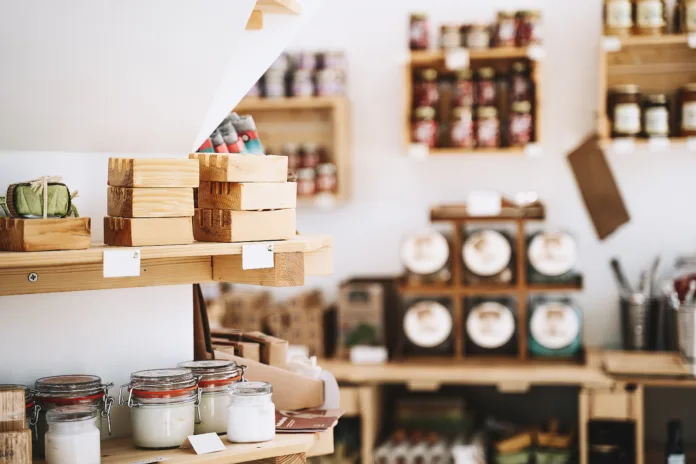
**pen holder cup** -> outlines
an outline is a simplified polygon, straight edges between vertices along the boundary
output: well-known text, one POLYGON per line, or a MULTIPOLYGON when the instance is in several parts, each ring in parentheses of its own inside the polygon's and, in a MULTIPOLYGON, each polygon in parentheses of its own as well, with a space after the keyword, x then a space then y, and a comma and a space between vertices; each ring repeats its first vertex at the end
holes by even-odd
POLYGON ((684 363, 692 366, 696 365, 696 304, 682 304, 679 308, 675 310, 677 317, 677 336, 680 353, 681 353, 684 363))
POLYGON ((623 349, 628 350, 654 350, 656 341, 654 322, 656 316, 660 309, 660 300, 657 298, 646 298, 639 294, 635 294, 626 297, 622 296, 620 300, 620 307, 623 349))

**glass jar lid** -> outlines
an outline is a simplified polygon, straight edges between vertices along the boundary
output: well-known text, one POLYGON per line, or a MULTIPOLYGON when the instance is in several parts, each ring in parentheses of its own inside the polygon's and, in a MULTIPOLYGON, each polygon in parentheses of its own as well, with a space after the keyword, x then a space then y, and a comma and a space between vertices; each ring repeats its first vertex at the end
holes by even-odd
POLYGON ((267 382, 240 382, 230 385, 229 390, 230 394, 237 396, 259 396, 273 393, 272 392, 272 384, 267 382))
POLYGON ((320 175, 333 175, 335 174, 337 169, 335 164, 331 163, 322 163, 317 166, 317 173, 320 175))
POLYGON ((610 90, 611 93, 628 94, 640 94, 640 86, 633 84, 627 84, 623 85, 613 86, 610 90))
POLYGON ((437 70, 436 70, 432 68, 426 68, 428 69, 423 69, 420 74, 422 79, 426 81, 434 81, 436 80, 438 75, 437 70))
POLYGON ((467 68, 459 70, 456 74, 458 80, 470 80, 472 77, 472 72, 471 68, 467 68))
POLYGON ((491 79, 495 77, 495 69, 491 67, 485 67, 479 69, 478 72, 479 77, 482 78, 487 79, 491 79))
POLYGON ((645 101, 650 104, 659 105, 666 105, 668 101, 667 99, 667 95, 663 93, 659 93, 661 94, 654 94, 646 95, 645 97, 645 101))
POLYGON ((416 118, 422 120, 433 120, 435 117, 435 109, 432 107, 426 106, 423 106, 416 108, 415 113, 416 118))
POLYGON ((98 410, 94 406, 82 405, 74 405, 72 406, 63 406, 51 409, 47 412, 46 419, 49 423, 56 423, 75 422, 93 419, 98 416, 98 410))
POLYGON ((297 171, 298 178, 302 180, 313 180, 316 176, 315 170, 311 168, 302 168, 297 171))
POLYGON ((100 377, 91 375, 61 375, 41 378, 35 381, 35 388, 39 397, 63 397, 67 398, 91 396, 105 392, 100 377))
POLYGON ((527 113, 531 112, 531 103, 528 101, 518 101, 520 102, 515 102, 512 104, 512 108, 513 112, 520 113, 527 113))
POLYGON ((498 115, 497 108, 493 107, 479 107, 478 110, 478 118, 483 119, 488 119, 497 118, 498 115))
POLYGON ((453 327, 453 321, 451 313, 444 305, 437 301, 423 300, 409 307, 404 315, 403 322, 403 329, 404 333, 410 342, 419 347, 424 348, 433 348, 438 346, 447 341, 452 333, 453 327))
POLYGON ((195 375, 201 376, 201 381, 212 380, 222 380, 235 378, 239 378, 242 373, 236 362, 228 360, 205 360, 201 361, 192 361, 182 362, 178 364, 178 367, 190 370, 195 375))
POLYGON ((188 389, 197 385, 197 380, 193 373, 190 369, 178 368, 173 368, 169 369, 155 369, 138 371, 131 374, 131 386, 133 390, 140 391, 166 391, 188 389))
POLYGON ((17 384, 0 384, 0 391, 17 390, 24 390, 25 398, 25 403, 29 404, 29 403, 33 402, 33 395, 32 391, 28 386, 17 384))
POLYGON ((523 61, 517 61, 512 64, 512 70, 517 73, 522 73, 526 72, 528 68, 527 64, 523 61))

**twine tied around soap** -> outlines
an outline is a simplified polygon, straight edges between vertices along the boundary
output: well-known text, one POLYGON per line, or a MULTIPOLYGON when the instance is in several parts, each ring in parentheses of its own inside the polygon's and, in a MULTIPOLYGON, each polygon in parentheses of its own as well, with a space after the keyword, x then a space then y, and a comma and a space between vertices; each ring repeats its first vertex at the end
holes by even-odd
MULTIPOLYGON (((40 195, 43 201, 42 216, 43 219, 47 219, 48 215, 48 187, 49 183, 62 183, 62 176, 43 176, 36 179, 26 182, 34 193, 40 195)), ((77 209, 72 202, 79 194, 77 190, 70 193, 70 209, 67 216, 79 217, 77 209)), ((8 217, 12 216, 12 213, 8 207, 7 202, 7 197, 0 196, 0 210, 8 217)))

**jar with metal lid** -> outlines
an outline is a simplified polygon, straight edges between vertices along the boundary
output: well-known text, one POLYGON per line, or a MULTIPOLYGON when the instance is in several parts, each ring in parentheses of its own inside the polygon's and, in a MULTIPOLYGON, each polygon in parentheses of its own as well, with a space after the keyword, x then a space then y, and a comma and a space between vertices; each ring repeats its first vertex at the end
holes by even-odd
POLYGON ((615 36, 622 37, 631 35, 634 26, 633 17, 633 9, 632 0, 605 0, 604 5, 604 34, 607 36, 615 36))
POLYGON ((314 95, 314 86, 312 76, 312 71, 304 69, 298 69, 293 72, 292 92, 292 96, 297 97, 310 97, 314 95))
POLYGON ((692 33, 696 32, 696 0, 683 0, 680 5, 679 9, 680 21, 680 29, 682 33, 692 33))
POLYGON ((299 51, 291 54, 291 60, 296 70, 313 71, 317 66, 317 56, 315 52, 309 51, 299 51))
POLYGON ((329 68, 316 71, 315 73, 316 83, 316 94, 319 96, 331 96, 340 95, 342 92, 342 84, 339 72, 334 69, 329 68))
POLYGON ((301 158, 298 144, 289 142, 284 144, 281 150, 281 154, 288 157, 288 168, 291 172, 301 167, 301 158))
POLYGON ((426 106, 435 106, 439 100, 439 94, 437 84, 438 73, 435 69, 429 68, 418 70, 416 75, 416 79, 414 87, 414 103, 415 107, 426 106))
POLYGON ((537 45, 541 44, 543 40, 542 30, 542 21, 540 11, 534 10, 528 10, 517 13, 517 32, 516 45, 522 47, 532 45, 537 45))
POLYGON ((429 47, 429 24, 428 15, 425 13, 412 13, 410 17, 409 36, 410 50, 427 50, 429 47))
POLYGON ((494 107, 488 107, 484 106, 478 108, 476 128, 477 126, 477 146, 481 148, 495 148, 500 147, 500 122, 498 116, 498 110, 494 107))
POLYGON ((435 283, 444 284, 449 282, 451 277, 450 268, 450 243, 443 234, 434 229, 427 229, 422 231, 407 234, 401 243, 400 254, 402 263, 406 269, 406 278, 409 284, 416 285, 435 283))
POLYGON ((337 183, 337 178, 336 174, 337 170, 335 163, 322 163, 317 166, 317 170, 316 189, 318 193, 328 193, 332 194, 336 193, 337 183))
POLYGON ((227 439, 234 443, 252 443, 270 441, 275 437, 275 406, 272 400, 272 384, 265 382, 239 382, 229 386, 229 397, 227 439))
POLYGON ((566 299, 553 300, 538 298, 531 302, 529 317, 529 335, 528 339, 530 354, 534 356, 546 357, 559 356, 572 356, 577 355, 581 347, 582 319, 579 308, 566 299))
POLYGON ((415 299, 407 304, 402 317, 402 323, 404 354, 411 355, 449 355, 454 354, 454 326, 452 312, 452 304, 450 300, 443 299, 415 299))
POLYGON ((681 116, 681 128, 680 135, 686 137, 692 137, 696 136, 696 83, 690 83, 682 87, 680 93, 680 97, 682 109, 681 116))
POLYGON ((97 426, 97 419, 99 412, 95 407, 86 405, 75 405, 71 406, 63 406, 52 409, 47 413, 48 430, 45 435, 46 463, 51 464, 99 464, 101 460, 100 432, 97 426))
POLYGON ((453 117, 450 128, 450 139, 452 147, 467 148, 473 148, 475 145, 473 111, 471 106, 461 106, 453 109, 453 117))
POLYGON ((40 406, 40 410, 37 431, 37 452, 40 457, 44 457, 44 438, 47 428, 46 415, 48 411, 60 406, 85 405, 93 406, 99 411, 100 419, 97 423, 98 427, 102 430, 102 420, 107 419, 107 431, 111 435, 111 409, 115 399, 107 394, 113 383, 103 384, 100 377, 91 375, 64 375, 40 378, 35 383, 35 401, 40 406))
POLYGON ((234 383, 243 380, 243 376, 246 366, 238 366, 234 361, 222 360, 204 360, 202 361, 191 361, 179 363, 177 367, 191 370, 195 376, 199 376, 198 386, 201 390, 200 405, 200 423, 196 423, 194 427, 195 434, 211 433, 226 434, 227 426, 227 411, 229 404, 228 387, 234 383))
POLYGON ((576 270, 578 259, 578 249, 576 240, 568 233, 564 231, 541 231, 530 235, 527 240, 527 279, 529 283, 552 284, 579 284, 581 280, 580 274, 576 270))
POLYGON ((437 144, 437 136, 438 126, 435 120, 435 109, 427 106, 417 107, 414 114, 415 118, 412 129, 412 141, 416 143, 421 143, 426 145, 430 148, 434 148, 437 144))
POLYGON ((512 239, 506 232, 490 229, 479 229, 466 234, 462 242, 461 257, 464 268, 464 283, 472 285, 483 284, 495 284, 508 285, 513 283, 515 278, 514 267, 514 252, 512 239))
POLYGON ((514 301, 510 298, 471 298, 466 305, 465 330, 465 349, 467 354, 484 355, 511 355, 518 353, 517 339, 518 335, 517 331, 518 325, 514 301))
POLYGON ((0 384, 0 391, 11 390, 23 390, 25 397, 25 414, 26 428, 31 429, 33 441, 36 441, 38 432, 37 427, 39 416, 39 412, 41 408, 35 401, 33 392, 28 386, 12 384, 0 384))
POLYGON ((301 168, 310 168, 315 169, 321 163, 321 158, 318 145, 314 143, 305 143, 301 145, 301 168))
POLYGON ((119 391, 119 405, 131 407, 131 424, 133 440, 136 447, 151 449, 177 448, 195 431, 195 423, 200 423, 200 411, 199 406, 202 392, 198 385, 199 376, 194 375, 190 369, 174 368, 172 369, 158 369, 138 371, 131 374, 129 384, 122 385, 119 391), (122 394, 125 386, 127 390, 127 398, 122 394))
POLYGON ((460 25, 456 24, 446 24, 441 26, 440 39, 441 48, 446 49, 453 49, 458 48, 462 46, 461 41, 460 29, 460 25))
POLYGON ((532 136, 532 132, 533 120, 531 112, 532 107, 530 102, 526 101, 520 101, 512 103, 512 112, 509 121, 509 145, 513 147, 522 147, 530 143, 532 136))
POLYGON ((496 47, 514 47, 516 43, 517 29, 517 23, 515 17, 515 13, 512 11, 500 11, 497 16, 496 33, 494 43, 496 47))
POLYGON ((467 47, 473 50, 489 48, 491 41, 491 36, 489 24, 484 24, 474 24, 469 27, 467 35, 467 47))
POLYGON ((643 116, 644 120, 643 125, 646 137, 669 137, 670 133, 670 114, 668 104, 668 100, 666 94, 654 94, 645 96, 643 116))
POLYGON ((635 33, 639 35, 661 35, 667 33, 667 14, 665 0, 635 0, 635 6, 636 16, 635 33))
POLYGON ((531 101, 532 97, 532 84, 529 67, 527 63, 523 61, 517 61, 512 64, 511 83, 511 94, 513 102, 527 101, 531 101))
POLYGON ((470 68, 466 68, 458 71, 456 75, 454 94, 454 107, 469 107, 475 105, 474 84, 472 78, 472 72, 470 68))
POLYGON ((269 68, 269 71, 280 71, 285 72, 289 70, 291 66, 291 59, 288 53, 283 52, 279 55, 269 68))
POLYGON ((313 196, 316 191, 316 184, 315 180, 316 174, 315 169, 311 168, 302 168, 297 171, 298 180, 297 181, 297 195, 300 197, 304 197, 313 196))
POLYGON ((611 88, 609 92, 609 109, 612 120, 612 137, 633 137, 638 136, 641 132, 641 97, 640 88, 636 85, 622 85, 611 88))
POLYGON ((495 77, 495 70, 491 67, 485 67, 480 69, 477 71, 476 94, 476 104, 480 106, 492 106, 496 105, 497 95, 495 77))
POLYGON ((264 74, 264 80, 265 98, 282 98, 286 96, 286 72, 283 70, 270 70, 264 74))

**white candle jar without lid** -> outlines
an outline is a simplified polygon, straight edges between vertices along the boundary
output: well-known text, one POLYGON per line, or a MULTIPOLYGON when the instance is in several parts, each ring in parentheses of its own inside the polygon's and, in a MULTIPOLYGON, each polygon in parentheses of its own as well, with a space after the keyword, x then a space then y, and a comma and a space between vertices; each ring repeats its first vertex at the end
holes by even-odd
POLYGON ((95 407, 86 405, 75 405, 54 408, 47 412, 48 430, 45 435, 45 455, 47 464, 97 464, 101 463, 100 432, 97 426, 97 419, 99 412, 95 407))
POLYGON ((205 361, 191 361, 179 363, 177 367, 188 369, 200 377, 198 385, 202 391, 199 409, 201 421, 195 424, 195 434, 212 433, 224 434, 227 430, 229 399, 228 390, 229 386, 242 379, 246 366, 238 366, 234 361, 220 360, 209 360, 205 361))
POLYGON ((160 369, 140 371, 131 374, 131 383, 121 386, 119 393, 119 405, 126 405, 131 408, 131 423, 133 440, 136 447, 150 449, 163 449, 179 447, 189 436, 194 434, 195 423, 200 422, 199 409, 201 391, 198 385, 198 378, 188 369, 160 369), (127 387, 128 395, 126 400, 123 394, 123 387, 127 387))
POLYGON ((275 437, 275 406, 272 400, 272 384, 264 382, 237 382, 229 387, 229 399, 227 435, 227 439, 234 443, 249 443, 269 441, 275 437))

